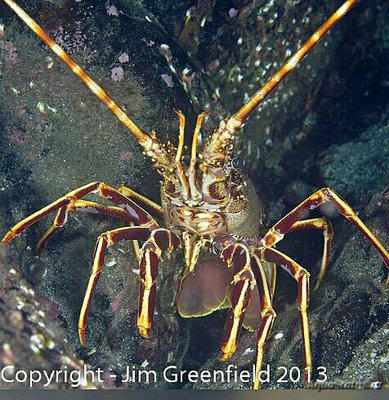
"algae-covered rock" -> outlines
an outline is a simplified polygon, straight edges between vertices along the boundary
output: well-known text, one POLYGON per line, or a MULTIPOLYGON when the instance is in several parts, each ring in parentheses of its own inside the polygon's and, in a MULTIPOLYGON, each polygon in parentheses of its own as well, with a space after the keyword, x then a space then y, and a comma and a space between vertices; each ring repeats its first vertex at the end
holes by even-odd
POLYGON ((373 192, 382 187, 389 184, 389 124, 387 120, 380 125, 372 128, 365 132, 356 140, 347 142, 340 145, 330 147, 323 155, 320 161, 320 172, 326 184, 342 193, 350 199, 356 200, 362 196, 368 196, 373 192))
POLYGON ((0 381, 0 388, 24 388, 28 387, 41 388, 69 388, 74 384, 79 387, 88 388, 96 388, 103 387, 102 383, 96 383, 91 379, 78 380, 69 381, 62 375, 51 381, 38 378, 44 369, 48 373, 68 369, 78 371, 82 377, 81 371, 88 370, 93 371, 92 367, 85 364, 75 353, 68 341, 65 329, 58 324, 58 319, 48 313, 42 300, 23 277, 20 272, 20 267, 15 263, 10 261, 5 246, 0 247, 0 294, 1 298, 0 307, 0 365, 4 379, 0 381), (17 381, 13 382, 18 371, 24 372, 17 381), (26 374, 30 371, 35 371, 31 376, 26 374))

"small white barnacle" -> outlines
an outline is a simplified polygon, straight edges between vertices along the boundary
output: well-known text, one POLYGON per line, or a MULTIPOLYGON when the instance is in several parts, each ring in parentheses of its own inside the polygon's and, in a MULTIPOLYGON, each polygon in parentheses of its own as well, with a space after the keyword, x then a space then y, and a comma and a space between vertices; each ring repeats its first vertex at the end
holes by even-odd
POLYGON ((35 354, 39 354, 41 349, 42 349, 46 346, 44 346, 45 339, 43 335, 41 334, 35 334, 30 337, 30 348, 35 354))
POLYGON ((275 341, 276 340, 277 340, 281 339, 284 335, 282 332, 280 332, 278 333, 274 336, 275 341))
POLYGON ((113 259, 109 261, 105 264, 107 267, 112 267, 116 265, 117 263, 115 259, 113 259))
POLYGON ((47 56, 45 59, 46 67, 46 69, 51 69, 53 67, 54 63, 53 58, 51 56, 47 56))
POLYGON ((14 87, 12 87, 11 90, 15 95, 19 95, 20 94, 20 90, 19 90, 14 87))
POLYGON ((46 115, 47 114, 46 109, 44 102, 40 101, 37 103, 37 107, 39 111, 42 115, 46 115))
POLYGON ((268 6, 264 6, 261 8, 261 12, 264 14, 265 14, 269 11, 269 7, 268 6))
POLYGON ((48 105, 47 106, 47 107, 51 112, 56 113, 57 113, 57 109, 48 105))
POLYGON ((245 355, 248 354, 253 354, 255 351, 255 349, 251 348, 247 348, 244 352, 243 354, 245 355))

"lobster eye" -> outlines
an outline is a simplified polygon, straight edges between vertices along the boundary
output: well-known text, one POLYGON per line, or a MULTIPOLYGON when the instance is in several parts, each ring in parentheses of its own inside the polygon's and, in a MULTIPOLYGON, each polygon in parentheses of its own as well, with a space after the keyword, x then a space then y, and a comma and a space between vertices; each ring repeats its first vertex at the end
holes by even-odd
POLYGON ((176 187, 174 183, 172 181, 168 180, 165 183, 165 191, 170 195, 174 195, 176 191, 176 187))
POLYGON ((232 164, 233 168, 238 169, 242 169, 244 166, 244 160, 240 157, 236 157, 232 160, 232 164))

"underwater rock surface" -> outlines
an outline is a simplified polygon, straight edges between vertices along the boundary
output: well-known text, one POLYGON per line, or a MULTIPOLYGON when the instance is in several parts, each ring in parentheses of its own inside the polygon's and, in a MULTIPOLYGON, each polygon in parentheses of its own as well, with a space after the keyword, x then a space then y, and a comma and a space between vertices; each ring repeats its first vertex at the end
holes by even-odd
POLYGON ((330 147, 323 156, 320 162, 320 173, 324 180, 326 185, 331 187, 342 193, 347 193, 347 197, 351 200, 357 200, 361 193, 369 198, 372 193, 389 184, 389 124, 387 120, 380 125, 376 126, 361 134, 357 140, 339 145, 330 147))
MULTIPOLYGON (((21 275, 19 266, 8 261, 8 254, 5 247, 1 245, 0 252, 0 341, 1 345, 0 352, 0 364, 1 368, 13 366, 18 370, 28 371, 33 370, 63 370, 67 369, 79 371, 83 369, 85 364, 75 353, 73 347, 68 343, 66 331, 60 325, 56 317, 50 318, 47 306, 21 275)), ((70 384, 61 377, 45 387, 52 389, 61 389, 70 388, 70 384)), ((0 380, 0 388, 26 388, 26 384, 22 382, 10 383, 0 380)), ((102 386, 85 380, 82 386, 84 388, 98 388, 102 386)), ((14 371, 9 370, 5 374, 6 380, 12 380, 14 371)), ((35 388, 43 388, 45 383, 39 384, 35 388)))

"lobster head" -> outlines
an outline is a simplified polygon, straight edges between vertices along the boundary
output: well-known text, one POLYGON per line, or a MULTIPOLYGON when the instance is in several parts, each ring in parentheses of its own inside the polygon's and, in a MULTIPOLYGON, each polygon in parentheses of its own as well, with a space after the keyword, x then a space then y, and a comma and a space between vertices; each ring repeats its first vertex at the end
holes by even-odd
POLYGON ((199 150, 199 136, 203 120, 207 114, 203 113, 198 115, 191 146, 189 159, 184 154, 185 118, 181 111, 175 111, 179 119, 179 138, 177 148, 169 142, 162 144, 157 140, 154 133, 150 135, 148 141, 140 142, 146 153, 152 160, 157 171, 162 176, 162 197, 163 201, 179 206, 196 207, 216 211, 225 211, 232 201, 243 200, 243 197, 239 197, 242 193, 242 185, 244 185, 244 178, 234 161, 233 150, 233 140, 242 125, 232 118, 227 121, 221 121, 218 127, 199 150))

